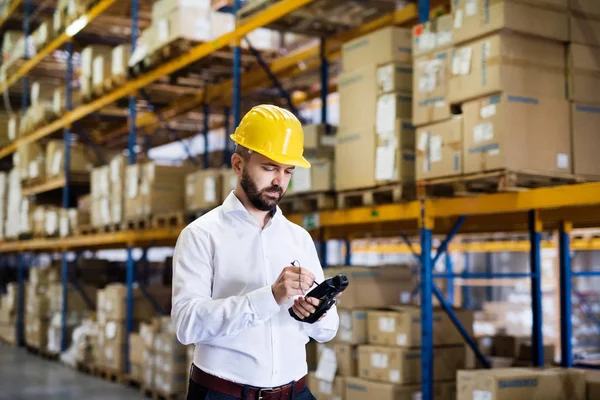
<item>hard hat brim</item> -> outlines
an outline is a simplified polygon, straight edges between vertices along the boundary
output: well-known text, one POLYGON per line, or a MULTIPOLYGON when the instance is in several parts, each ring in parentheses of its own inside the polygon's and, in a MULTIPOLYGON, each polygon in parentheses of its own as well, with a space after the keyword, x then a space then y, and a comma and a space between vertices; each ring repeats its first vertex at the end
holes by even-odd
MULTIPOLYGON (((278 154, 265 152, 252 146, 242 145, 243 146, 250 150, 260 154, 278 163, 283 164, 295 166, 303 168, 311 168, 311 164, 302 156, 300 158, 294 157, 290 157, 283 154, 278 154)), ((235 134, 231 134, 230 137, 235 143, 239 143, 236 139, 235 134)))

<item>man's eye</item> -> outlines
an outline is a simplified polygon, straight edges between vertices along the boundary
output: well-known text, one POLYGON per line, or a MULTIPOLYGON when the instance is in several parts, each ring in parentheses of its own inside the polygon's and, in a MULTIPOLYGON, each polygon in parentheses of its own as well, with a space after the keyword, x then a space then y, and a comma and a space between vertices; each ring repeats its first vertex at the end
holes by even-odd
POLYGON ((284 172, 288 175, 292 175, 293 174, 293 170, 287 170, 284 172))
POLYGON ((272 167, 263 167, 264 170, 269 172, 273 172, 274 170, 274 168, 272 167))

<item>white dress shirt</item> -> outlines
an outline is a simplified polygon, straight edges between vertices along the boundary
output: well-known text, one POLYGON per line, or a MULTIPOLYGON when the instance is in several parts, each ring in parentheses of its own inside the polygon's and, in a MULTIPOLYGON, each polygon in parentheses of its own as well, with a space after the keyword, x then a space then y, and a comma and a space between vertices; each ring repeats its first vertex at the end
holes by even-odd
POLYGON ((184 344, 195 344, 194 364, 206 372, 234 382, 260 387, 276 387, 299 379, 307 373, 305 346, 310 336, 319 342, 327 342, 335 336, 339 321, 336 307, 331 308, 324 319, 313 324, 296 321, 287 313, 294 300, 281 306, 276 303, 271 287, 283 269, 295 260, 314 274, 318 283, 323 282, 324 276, 312 238, 304 228, 287 221, 278 206, 273 216, 263 229, 231 191, 223 204, 194 221, 183 230, 177 241, 173 262, 173 293, 172 316, 179 341, 184 344))

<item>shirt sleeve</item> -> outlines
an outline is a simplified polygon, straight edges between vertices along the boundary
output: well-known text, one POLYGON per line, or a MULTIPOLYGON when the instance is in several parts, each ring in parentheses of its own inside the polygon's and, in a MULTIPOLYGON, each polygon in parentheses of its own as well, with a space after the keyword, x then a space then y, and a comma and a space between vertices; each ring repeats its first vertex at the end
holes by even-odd
MULTIPOLYGON (((312 324, 303 323, 302 326, 305 332, 313 339, 320 343, 324 343, 330 341, 336 336, 339 324, 339 317, 337 312, 337 308, 335 305, 327 311, 325 318, 312 324)), ((306 234, 307 238, 305 246, 311 265, 315 266, 312 272, 315 273, 316 281, 321 284, 324 280, 324 273, 313 241, 308 232, 306 234)))
POLYGON ((188 227, 183 230, 177 241, 173 258, 172 307, 171 314, 178 340, 185 345, 196 343, 208 343, 214 338, 234 335, 245 328, 262 324, 281 310, 275 299, 270 286, 266 286, 253 291, 243 296, 234 296, 222 299, 212 299, 213 265, 210 238, 206 232, 188 227))

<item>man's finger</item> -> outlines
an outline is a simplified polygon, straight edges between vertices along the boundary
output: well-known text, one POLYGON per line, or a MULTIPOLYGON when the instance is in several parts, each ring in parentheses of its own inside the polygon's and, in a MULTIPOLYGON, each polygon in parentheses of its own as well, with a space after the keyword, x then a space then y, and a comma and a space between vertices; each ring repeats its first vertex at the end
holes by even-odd
POLYGON ((320 300, 314 297, 306 297, 305 299, 312 305, 316 307, 319 306, 320 302, 320 300))
POLYGON ((297 308, 295 304, 292 307, 293 310, 296 315, 297 316, 301 319, 304 319, 304 315, 302 315, 302 314, 297 308))
POLYGON ((306 317, 310 316, 311 312, 307 310, 302 306, 301 302, 296 301, 295 305, 296 309, 300 312, 300 314, 306 317))
POLYGON ((300 307, 307 311, 311 314, 315 312, 316 310, 316 308, 311 305, 311 304, 304 300, 299 300, 298 303, 300 307))

